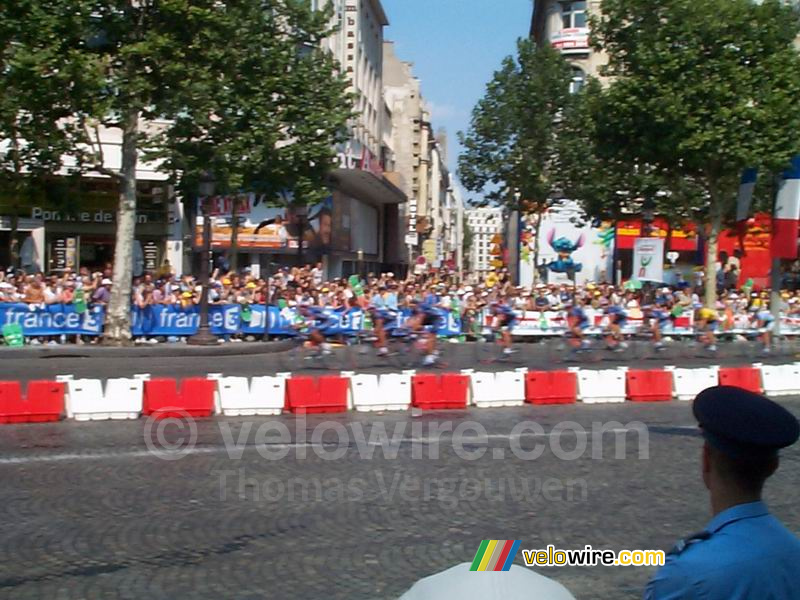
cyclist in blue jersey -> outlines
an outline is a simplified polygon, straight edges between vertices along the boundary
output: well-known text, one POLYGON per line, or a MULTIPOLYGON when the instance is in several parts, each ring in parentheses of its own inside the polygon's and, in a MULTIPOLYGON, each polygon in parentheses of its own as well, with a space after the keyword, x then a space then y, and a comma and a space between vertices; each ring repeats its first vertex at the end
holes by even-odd
POLYGON ((759 338, 763 346, 761 351, 766 354, 770 352, 772 333, 775 323, 774 317, 768 307, 764 306, 757 310, 754 315, 755 323, 760 332, 759 338))
MULTIPOLYGON (((567 316, 567 325, 569 330, 578 344, 575 349, 580 351, 587 350, 590 346, 590 342, 585 336, 585 332, 591 325, 587 314, 584 307, 579 304, 575 304, 568 307, 567 316)), ((584 304, 589 307, 591 300, 587 299, 584 304)))
POLYGON ((319 306, 300 304, 297 308, 298 319, 294 327, 297 329, 304 329, 308 331, 308 340, 312 348, 318 349, 321 354, 330 355, 332 351, 324 336, 321 332, 321 327, 331 318, 325 312, 324 308, 319 306))
POLYGON ((621 329, 627 322, 627 312, 621 306, 615 305, 610 305, 605 311, 609 319, 608 333, 606 337, 606 341, 609 348, 615 351, 623 351, 628 347, 623 338, 621 329))
POLYGON ((656 350, 664 350, 664 345, 662 338, 663 329, 672 322, 671 300, 665 296, 658 296, 655 300, 654 305, 646 306, 644 312, 649 316, 651 329, 656 350))
POLYGON ((384 305, 373 303, 366 308, 369 313, 373 324, 376 340, 375 345, 378 350, 378 356, 386 356, 388 353, 386 329, 388 325, 395 322, 397 318, 397 312, 384 305))
POLYGON ((503 346, 503 354, 508 355, 515 353, 512 347, 512 336, 511 331, 517 321, 517 316, 513 309, 507 304, 503 302, 493 302, 490 306, 490 314, 494 317, 492 327, 494 332, 500 332, 501 336, 500 344, 503 346))
POLYGON ((436 347, 436 334, 434 329, 440 321, 440 316, 437 306, 429 302, 412 301, 412 314, 407 321, 407 325, 412 332, 418 333, 423 337, 425 344, 425 356, 423 364, 429 366, 435 364, 438 358, 436 347))

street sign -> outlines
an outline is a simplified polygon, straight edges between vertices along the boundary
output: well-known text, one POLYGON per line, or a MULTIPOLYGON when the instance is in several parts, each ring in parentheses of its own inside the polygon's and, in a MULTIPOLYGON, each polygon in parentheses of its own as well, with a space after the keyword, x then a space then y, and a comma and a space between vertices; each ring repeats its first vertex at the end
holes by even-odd
POLYGON ((405 237, 405 244, 407 245, 416 246, 418 243, 418 234, 416 233, 407 233, 405 237))

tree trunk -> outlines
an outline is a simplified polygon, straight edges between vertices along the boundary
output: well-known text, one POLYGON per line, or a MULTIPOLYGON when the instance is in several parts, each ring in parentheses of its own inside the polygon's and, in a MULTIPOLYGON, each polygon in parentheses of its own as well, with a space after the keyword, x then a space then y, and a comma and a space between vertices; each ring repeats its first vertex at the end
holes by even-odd
POLYGON ((238 253, 239 213, 238 206, 239 198, 238 196, 234 196, 232 207, 232 225, 230 245, 229 256, 229 271, 238 272, 238 253))
POLYGON ((719 241, 719 237, 722 227, 722 212, 719 198, 715 195, 719 192, 714 189, 711 190, 710 207, 710 231, 706 241, 705 280, 705 307, 713 309, 716 307, 717 295, 717 289, 716 264, 718 253, 719 241))
POLYGON ((533 272, 532 287, 535 287, 538 282, 539 270, 539 247, 540 239, 541 223, 544 213, 540 212, 537 217, 534 233, 534 244, 533 267, 533 272))
POLYGON ((137 196, 136 185, 136 169, 138 157, 137 142, 139 115, 138 110, 130 110, 123 116, 122 147, 119 202, 117 213, 117 225, 114 256, 113 283, 105 321, 104 342, 111 345, 127 345, 131 339, 131 330, 130 313, 133 261, 133 248, 135 236, 137 196))

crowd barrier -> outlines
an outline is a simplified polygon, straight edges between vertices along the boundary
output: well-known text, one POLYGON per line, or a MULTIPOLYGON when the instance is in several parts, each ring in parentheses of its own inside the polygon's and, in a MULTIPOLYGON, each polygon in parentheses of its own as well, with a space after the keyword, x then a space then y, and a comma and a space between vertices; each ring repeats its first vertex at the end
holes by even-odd
POLYGON ((144 417, 161 418, 202 418, 217 415, 233 416, 274 415, 289 413, 343 413, 347 411, 433 410, 457 410, 475 406, 479 408, 581 403, 598 404, 633 402, 691 401, 703 390, 713 386, 734 384, 775 396, 800 394, 797 376, 800 371, 800 363, 781 365, 756 364, 732 368, 711 367, 680 369, 673 367, 652 370, 602 369, 573 368, 559 371, 528 371, 524 369, 494 373, 474 371, 438 374, 407 372, 376 375, 344 372, 315 378, 284 373, 273 376, 228 377, 218 374, 177 380, 172 378, 151 379, 148 375, 137 375, 129 379, 109 379, 104 387, 100 379, 75 379, 72 375, 59 376, 57 381, 30 381, 25 395, 18 381, 0 381, 0 424, 55 421, 65 418, 98 421, 144 417))
MULTIPOLYGON (((6 325, 19 325, 26 337, 70 335, 102 336, 105 311, 103 306, 93 306, 79 313, 72 304, 32 305, 20 303, 0 303, 0 329, 6 325)), ((239 304, 227 305, 210 305, 209 310, 209 325, 215 335, 254 335, 289 336, 297 334, 293 325, 297 314, 295 309, 251 304, 245 311, 239 304)), ((198 306, 185 308, 175 305, 153 305, 144 308, 132 307, 132 334, 136 337, 183 337, 193 335, 198 329, 200 317, 198 306)), ((512 332, 514 336, 524 337, 564 336, 567 330, 565 311, 519 311, 517 323, 512 332)), ((326 320, 320 328, 325 335, 355 335, 369 328, 369 319, 362 309, 337 310, 325 309, 326 320)), ((436 333, 442 336, 462 336, 461 319, 450 311, 440 310, 440 318, 436 333)), ((664 335, 689 336, 695 334, 693 314, 687 314, 676 319, 663 329, 664 335)), ((745 334, 757 332, 747 315, 736 315, 732 327, 719 329, 722 333, 745 334)), ((600 311, 587 312, 591 326, 585 333, 600 336, 608 325, 608 318, 600 311)), ((781 319, 781 334, 786 335, 800 335, 800 317, 784 315, 781 319)), ((629 318, 623 333, 634 334, 645 329, 645 320, 638 315, 629 318)), ((480 321, 484 334, 490 330, 493 318, 487 311, 481 314, 480 321)), ((411 314, 411 310, 402 310, 394 327, 402 327, 411 314)))

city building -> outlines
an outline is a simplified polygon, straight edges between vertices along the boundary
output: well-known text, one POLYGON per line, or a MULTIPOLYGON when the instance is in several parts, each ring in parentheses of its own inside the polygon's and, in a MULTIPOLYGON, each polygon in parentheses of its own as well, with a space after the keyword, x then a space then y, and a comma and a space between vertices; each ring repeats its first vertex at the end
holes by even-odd
POLYGON ((456 242, 457 224, 453 213, 464 209, 459 196, 455 198, 453 177, 447 166, 447 137, 443 130, 434 133, 430 112, 421 93, 421 82, 413 75, 413 65, 397 56, 393 42, 386 41, 384 45, 384 95, 391 118, 391 146, 394 152, 395 166, 408 200, 401 215, 401 226, 408 262, 416 265, 418 269, 447 267, 453 270, 459 269, 456 242))
POLYGON ((502 237, 504 229, 504 213, 502 208, 487 207, 468 209, 464 212, 468 226, 472 234, 472 241, 469 259, 469 268, 471 272, 481 276, 495 269, 492 263, 498 242, 502 237))
POLYGON ((589 76, 604 80, 599 68, 607 63, 607 56, 603 51, 598 52, 591 48, 589 41, 589 16, 600 12, 601 0, 534 0, 534 8, 530 35, 540 45, 548 43, 560 51, 573 68, 572 90, 577 91, 582 87, 589 76))
MULTIPOLYGON (((399 177, 394 171, 394 154, 387 131, 392 118, 383 96, 383 32, 389 21, 379 0, 311 0, 315 10, 331 7, 334 33, 322 42, 323 48, 332 53, 349 83, 348 91, 354 98, 354 115, 349 125, 349 139, 337 149, 338 166, 329 176, 330 196, 318 204, 304 209, 271 207, 252 194, 243 194, 235 201, 238 211, 237 217, 243 232, 238 235, 239 265, 249 265, 254 272, 272 272, 277 266, 322 261, 325 277, 337 277, 382 270, 404 271, 403 241, 400 232, 400 207, 407 199, 399 177), (258 228, 261 223, 269 223, 266 227, 258 228)), ((219 233, 212 238, 212 247, 220 256, 230 251, 234 200, 220 203, 222 211, 214 216, 219 233)), ((198 214, 194 235, 196 248, 202 238, 198 214)))
MULTIPOLYGON (((11 190, 0 188, 0 266, 12 265, 12 247, 17 257, 19 266, 29 272, 87 268, 93 271, 106 269, 112 262, 115 243, 117 207, 119 199, 118 183, 107 176, 98 172, 78 180, 66 177, 51 178, 40 188, 32 190, 23 203, 11 190)), ((158 164, 140 159, 137 165, 137 185, 138 205, 134 247, 134 275, 157 270, 166 258, 180 270, 184 257, 184 233, 181 225, 183 207, 174 194, 166 173, 160 171, 158 164)), ((100 127, 99 136, 107 169, 118 170, 121 165, 121 130, 100 127)), ((164 123, 156 121, 141 126, 156 129, 164 123)))

